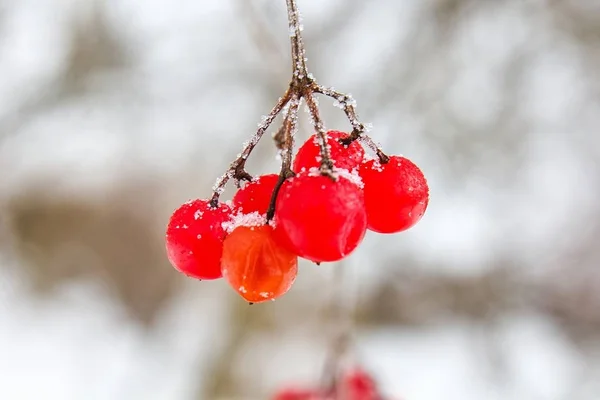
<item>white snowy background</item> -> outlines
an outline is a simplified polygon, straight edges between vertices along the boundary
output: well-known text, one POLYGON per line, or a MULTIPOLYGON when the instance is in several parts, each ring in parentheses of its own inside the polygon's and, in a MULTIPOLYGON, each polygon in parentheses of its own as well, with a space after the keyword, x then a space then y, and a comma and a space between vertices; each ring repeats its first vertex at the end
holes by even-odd
MULTIPOLYGON (((397 400, 599 400, 600 394, 600 93, 600 8, 594 0, 300 0, 310 69, 321 83, 353 94, 362 120, 373 124, 372 136, 390 153, 401 153, 418 163, 429 178, 432 199, 425 218, 411 232, 390 236, 368 235, 361 248, 340 266, 303 264, 297 283, 289 294, 274 303, 248 307, 222 282, 195 282, 182 279, 165 261, 163 235, 169 213, 187 198, 208 196, 214 179, 222 173, 285 88, 290 73, 284 0, 44 0, 0 0, 0 400, 265 399, 276 389, 291 383, 310 385, 319 381, 332 330, 324 312, 336 286, 334 268, 345 268, 344 301, 356 314, 354 357, 376 375, 384 392, 397 400)), ((249 165, 251 173, 277 170, 273 147, 267 136, 249 165)), ((328 128, 346 129, 342 113, 323 99, 321 103, 328 128)), ((311 135, 305 119, 300 135, 311 135)))

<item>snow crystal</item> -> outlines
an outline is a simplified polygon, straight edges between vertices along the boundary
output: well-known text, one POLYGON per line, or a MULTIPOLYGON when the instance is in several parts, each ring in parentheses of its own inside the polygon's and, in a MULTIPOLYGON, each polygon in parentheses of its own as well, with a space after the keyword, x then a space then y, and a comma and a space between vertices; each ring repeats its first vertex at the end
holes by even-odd
POLYGON ((201 210, 197 210, 194 214, 194 219, 197 220, 199 219, 203 216, 203 212, 201 210))
POLYGON ((379 159, 374 159, 376 160, 372 163, 371 168, 372 169, 378 172, 382 172, 383 171, 383 167, 380 162, 379 159))
POLYGON ((240 212, 232 216, 231 220, 222 223, 222 227, 227 233, 231 233, 234 229, 240 226, 255 227, 265 225, 266 221, 266 217, 255 211, 251 213, 245 214, 240 212))
POLYGON ((357 170, 355 169, 351 171, 346 169, 336 168, 334 168, 334 174, 337 174, 337 176, 342 177, 353 183, 362 189, 364 186, 363 182, 357 170))
MULTIPOLYGON (((364 186, 363 182, 357 170, 355 169, 351 171, 346 169, 338 168, 333 168, 333 174, 334 178, 341 177, 353 183, 359 187, 359 188, 363 188, 364 186)), ((320 176, 322 171, 317 167, 311 167, 308 171, 308 176, 320 176)), ((325 189, 325 184, 320 188, 325 189)))
POLYGON ((238 290, 242 293, 247 293, 247 289, 243 286, 240 286, 238 290))
POLYGON ((268 292, 260 292, 259 295, 264 298, 266 298, 270 297, 271 294, 272 296, 272 293, 268 292))
POLYGON ((308 169, 308 176, 318 176, 322 173, 320 173, 320 169, 317 167, 312 167, 308 169))
POLYGON ((369 162, 367 161, 375 160, 377 157, 369 153, 365 153, 364 155, 363 162, 369 162))
POLYGON ((182 228, 184 229, 188 229, 188 225, 186 224, 184 224, 182 228))
POLYGON ((199 233, 197 236, 197 239, 201 239, 202 237, 201 233, 200 235, 199 233))

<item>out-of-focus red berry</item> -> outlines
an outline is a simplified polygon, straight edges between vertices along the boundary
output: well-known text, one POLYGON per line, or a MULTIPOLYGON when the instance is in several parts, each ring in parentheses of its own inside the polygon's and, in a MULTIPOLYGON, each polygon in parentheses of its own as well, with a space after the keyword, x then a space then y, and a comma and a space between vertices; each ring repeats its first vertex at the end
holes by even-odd
POLYGON ((276 393, 272 400, 328 400, 325 396, 318 391, 310 389, 302 389, 286 388, 276 393))
POLYGON ((193 200, 182 205, 172 214, 166 230, 166 246, 168 258, 173 266, 179 271, 191 277, 207 280, 221 278, 220 262, 226 233, 222 226, 231 216, 231 208, 221 202, 217 207, 212 207, 207 200, 193 200))
POLYGON ((383 400, 379 393, 375 382, 371 376, 361 369, 355 369, 346 374, 343 379, 341 387, 345 400, 383 400))

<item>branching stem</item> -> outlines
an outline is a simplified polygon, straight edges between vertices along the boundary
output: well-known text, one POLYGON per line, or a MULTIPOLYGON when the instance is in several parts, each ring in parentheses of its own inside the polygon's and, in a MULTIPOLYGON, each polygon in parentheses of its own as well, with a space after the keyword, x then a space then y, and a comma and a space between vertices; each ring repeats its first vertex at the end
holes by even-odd
MULTIPOLYGON (((279 149, 282 155, 282 168, 280 172, 280 179, 275 189, 277 193, 285 180, 294 174, 291 169, 291 161, 293 149, 293 134, 297 128, 298 104, 305 99, 318 139, 321 156, 321 165, 320 170, 323 175, 333 178, 333 165, 327 143, 328 139, 326 130, 320 115, 318 106, 314 94, 318 93, 334 99, 341 105, 352 127, 351 136, 341 142, 347 145, 359 139, 372 149, 377 155, 382 163, 388 162, 389 158, 373 140, 365 134, 365 126, 358 119, 354 102, 351 96, 320 85, 314 79, 308 71, 307 62, 302 34, 303 27, 297 5, 297 0, 286 0, 291 49, 292 67, 292 75, 288 89, 275 105, 268 115, 264 116, 251 140, 246 143, 238 156, 230 165, 227 171, 218 179, 213 187, 213 194, 211 198, 211 206, 216 207, 228 181, 232 178, 237 182, 252 180, 252 176, 245 170, 246 161, 254 149, 274 120, 284 109, 288 107, 283 127, 279 131, 285 136, 275 135, 281 145, 279 149)), ((273 217, 276 194, 272 200, 268 215, 268 221, 273 217)))

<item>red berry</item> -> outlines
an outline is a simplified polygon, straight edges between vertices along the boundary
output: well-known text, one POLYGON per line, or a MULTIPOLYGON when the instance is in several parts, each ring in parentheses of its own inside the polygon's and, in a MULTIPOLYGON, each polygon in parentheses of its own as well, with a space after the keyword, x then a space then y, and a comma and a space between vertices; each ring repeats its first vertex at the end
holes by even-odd
POLYGON ((231 208, 222 203, 215 207, 211 207, 208 200, 195 200, 186 203, 179 207, 172 215, 166 230, 166 245, 168 257, 174 268, 191 277, 208 280, 222 277, 220 263, 224 241, 226 233, 222 226, 231 216, 231 208))
POLYGON ((354 176, 346 172, 339 175, 336 182, 329 177, 320 175, 312 170, 303 172, 285 182, 281 188, 276 205, 275 219, 276 225, 276 238, 284 245, 279 237, 284 237, 297 255, 316 262, 337 261, 349 255, 363 239, 366 231, 366 218, 363 194, 358 182, 353 181, 354 176))
POLYGON ((377 387, 372 377, 361 369, 357 369, 348 373, 344 378, 342 384, 343 385, 342 390, 344 394, 344 399, 351 400, 379 400, 383 397, 379 395, 377 387))
POLYGON ((274 299, 286 293, 291 287, 297 275, 297 256, 281 246, 274 240, 272 227, 268 225, 261 225, 257 226, 239 226, 230 233, 225 240, 221 265, 223 275, 230 285, 247 301, 256 303, 274 299))
POLYGON ((266 174, 258 177, 250 182, 246 183, 244 187, 238 190, 235 194, 232 200, 234 207, 245 213, 257 212, 260 214, 264 214, 267 212, 271 199, 272 194, 279 178, 279 174, 266 174))
MULTIPOLYGON (((330 152, 330 157, 333 162, 335 167, 342 169, 352 170, 358 167, 362 161, 364 156, 364 149, 356 140, 347 146, 341 144, 340 139, 348 138, 349 134, 338 131, 327 131, 328 138, 327 142, 330 152)), ((313 167, 320 167, 321 156, 318 138, 314 133, 299 149, 295 158, 293 168, 295 172, 300 172, 302 168, 309 169, 313 167)))
POLYGON ((288 388, 276 393, 272 400, 324 400, 327 398, 319 392, 314 390, 306 389, 292 389, 288 388))
POLYGON ((425 178, 421 170, 409 160, 400 156, 391 156, 389 162, 384 164, 376 160, 367 161, 361 165, 359 172, 364 184, 364 194, 368 225, 368 229, 381 233, 393 233, 403 231, 415 225, 422 217, 428 205, 429 197, 429 189, 425 178))

